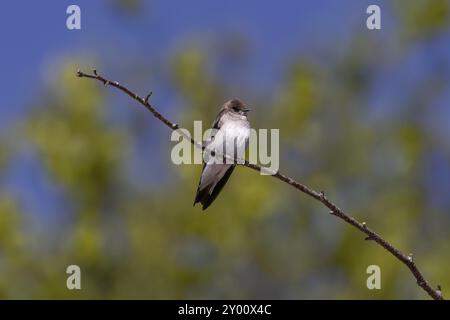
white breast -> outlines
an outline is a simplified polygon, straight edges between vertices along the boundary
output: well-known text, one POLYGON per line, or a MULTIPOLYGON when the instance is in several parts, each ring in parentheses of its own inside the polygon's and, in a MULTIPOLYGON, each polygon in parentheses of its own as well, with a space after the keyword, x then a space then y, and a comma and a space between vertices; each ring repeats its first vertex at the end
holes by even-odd
POLYGON ((236 145, 238 149, 241 149, 245 151, 245 147, 247 143, 250 136, 250 128, 247 121, 237 120, 235 121, 228 121, 223 124, 220 131, 224 132, 227 145, 227 149, 229 145, 236 145))
POLYGON ((219 153, 226 152, 227 155, 240 157, 241 158, 244 156, 245 150, 247 146, 250 135, 250 127, 248 121, 241 119, 234 119, 232 120, 224 121, 221 126, 220 130, 215 134, 214 141, 207 148, 213 148, 219 153))

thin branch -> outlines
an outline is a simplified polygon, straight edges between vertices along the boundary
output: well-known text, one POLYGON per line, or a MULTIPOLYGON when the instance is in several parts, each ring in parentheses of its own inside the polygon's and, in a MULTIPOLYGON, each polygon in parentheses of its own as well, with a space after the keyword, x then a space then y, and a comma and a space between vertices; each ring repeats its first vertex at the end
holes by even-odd
MULTIPOLYGON (((306 186, 283 174, 278 171, 271 176, 286 183, 300 191, 319 201, 329 209, 329 214, 333 215, 337 217, 356 228, 366 235, 366 240, 370 240, 375 242, 395 257, 408 268, 416 279, 418 285, 425 291, 435 300, 443 300, 442 291, 440 285, 435 289, 431 287, 417 267, 412 254, 407 255, 403 253, 367 226, 366 222, 360 222, 347 214, 327 198, 324 192, 318 192, 306 186)), ((92 74, 87 74, 77 70, 77 76, 89 78, 97 80, 101 82, 105 85, 109 85, 114 87, 129 95, 132 99, 136 100, 147 109, 159 120, 172 130, 179 130, 179 125, 170 121, 155 109, 148 101, 151 95, 151 93, 144 98, 133 92, 126 87, 115 81, 109 80, 99 75, 95 69, 92 74)), ((245 160, 241 165, 259 172, 266 169, 256 164, 252 164, 245 160)), ((202 148, 202 144, 190 137, 186 137, 196 146, 202 148)))

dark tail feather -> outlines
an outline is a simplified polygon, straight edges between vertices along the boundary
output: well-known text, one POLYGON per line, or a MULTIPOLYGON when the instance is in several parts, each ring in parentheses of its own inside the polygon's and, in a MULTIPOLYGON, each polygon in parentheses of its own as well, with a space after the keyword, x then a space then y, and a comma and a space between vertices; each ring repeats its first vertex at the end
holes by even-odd
POLYGON ((194 207, 197 202, 203 203, 204 200, 203 199, 208 196, 209 186, 204 186, 201 190, 200 186, 201 188, 202 175, 206 165, 204 162, 200 177, 198 187, 196 193, 195 199, 193 205, 194 207))
POLYGON ((232 165, 226 172, 222 178, 216 185, 212 191, 210 195, 210 190, 211 186, 210 185, 206 186, 202 189, 200 189, 200 184, 197 190, 196 196, 194 201, 194 205, 199 202, 202 204, 202 210, 206 210, 216 198, 221 191, 231 175, 236 165, 232 165))
POLYGON ((207 203, 210 196, 209 194, 210 186, 210 184, 202 189, 198 189, 197 192, 193 205, 195 206, 196 203, 200 202, 203 206, 203 210, 207 208, 205 208, 205 203, 207 203))

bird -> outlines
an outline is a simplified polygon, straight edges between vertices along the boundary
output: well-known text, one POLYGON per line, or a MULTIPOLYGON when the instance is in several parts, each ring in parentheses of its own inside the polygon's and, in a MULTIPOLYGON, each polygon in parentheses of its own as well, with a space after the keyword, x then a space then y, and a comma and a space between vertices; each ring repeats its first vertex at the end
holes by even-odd
MULTIPOLYGON (((230 155, 230 151, 233 147, 233 157, 243 157, 249 141, 250 133, 250 124, 246 116, 250 110, 246 104, 239 99, 234 98, 224 103, 221 108, 212 125, 212 129, 217 130, 215 134, 211 137, 205 146, 205 150, 212 151, 210 155, 215 155, 214 150, 221 150, 225 149, 224 155, 230 155)), ((202 210, 206 210, 218 196, 230 177, 236 165, 235 163, 227 163, 231 161, 223 161, 220 163, 211 163, 211 161, 204 161, 202 170, 194 202, 194 206, 198 203, 202 203, 202 210)), ((224 160, 222 155, 220 160, 224 160)))

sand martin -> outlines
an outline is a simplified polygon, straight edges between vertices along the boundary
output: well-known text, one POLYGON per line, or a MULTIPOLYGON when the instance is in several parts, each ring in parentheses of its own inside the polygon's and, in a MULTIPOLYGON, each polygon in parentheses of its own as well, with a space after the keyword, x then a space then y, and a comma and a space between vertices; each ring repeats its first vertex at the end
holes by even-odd
MULTIPOLYGON (((249 110, 245 104, 239 99, 233 99, 228 101, 223 105, 211 128, 218 130, 216 132, 204 146, 209 150, 216 150, 232 157, 236 157, 243 158, 247 147, 250 135, 250 125, 247 116, 249 110)), ((200 202, 204 211, 214 201, 227 182, 234 169, 236 164, 225 162, 222 155, 219 159, 223 162, 217 163, 212 163, 209 161, 205 160, 194 202, 194 205, 200 202)), ((213 152, 211 155, 218 154, 213 152)))

